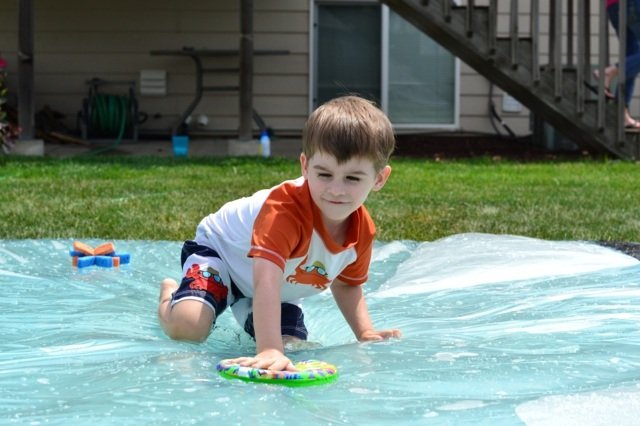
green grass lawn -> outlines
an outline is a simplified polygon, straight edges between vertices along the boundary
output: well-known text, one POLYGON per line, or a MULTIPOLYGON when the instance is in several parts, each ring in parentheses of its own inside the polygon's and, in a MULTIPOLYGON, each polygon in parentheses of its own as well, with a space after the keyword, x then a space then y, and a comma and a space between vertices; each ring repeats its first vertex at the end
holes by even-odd
MULTIPOLYGON (((378 240, 432 240, 458 233, 473 232, 522 235, 555 240, 589 240, 640 241, 640 164, 616 161, 594 161, 532 163, 496 162, 486 159, 446 162, 438 162, 413 159, 392 159, 392 177, 383 190, 370 196, 367 205, 378 226, 378 240)), ((226 202, 299 175, 299 164, 292 160, 249 158, 203 159, 108 157, 64 159, 0 157, 0 239, 42 238, 74 238, 180 240, 191 238, 199 221, 226 202)))

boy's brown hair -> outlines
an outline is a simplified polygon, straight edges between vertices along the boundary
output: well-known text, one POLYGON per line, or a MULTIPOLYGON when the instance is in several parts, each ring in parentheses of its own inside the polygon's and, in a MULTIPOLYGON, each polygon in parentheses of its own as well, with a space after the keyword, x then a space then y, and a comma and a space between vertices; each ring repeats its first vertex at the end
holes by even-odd
POLYGON ((311 158, 317 151, 332 155, 337 159, 338 163, 343 163, 355 157, 367 158, 373 161, 375 170, 379 171, 387 165, 395 146, 395 137, 392 126, 386 115, 371 102, 357 96, 350 95, 336 98, 329 101, 319 107, 310 115, 303 129, 303 152, 307 158, 311 158))

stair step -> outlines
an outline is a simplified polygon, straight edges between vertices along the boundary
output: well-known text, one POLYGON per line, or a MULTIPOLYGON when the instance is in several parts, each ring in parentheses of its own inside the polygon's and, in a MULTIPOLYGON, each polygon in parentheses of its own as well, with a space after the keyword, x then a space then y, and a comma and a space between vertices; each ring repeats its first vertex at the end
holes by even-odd
POLYGON ((227 86, 206 86, 202 87, 202 91, 214 92, 227 91, 237 91, 239 90, 239 86, 234 86, 231 85, 227 86))
POLYGON ((221 67, 217 68, 203 68, 202 71, 204 73, 236 73, 240 71, 241 70, 237 67, 221 67))

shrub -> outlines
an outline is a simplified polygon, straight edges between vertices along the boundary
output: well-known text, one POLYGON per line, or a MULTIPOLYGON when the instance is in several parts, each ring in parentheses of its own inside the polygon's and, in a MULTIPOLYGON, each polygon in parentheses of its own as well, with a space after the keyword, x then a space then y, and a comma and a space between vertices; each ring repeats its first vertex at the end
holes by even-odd
POLYGON ((0 147, 4 153, 8 153, 10 151, 18 137, 21 129, 14 123, 9 120, 7 109, 7 101, 8 89, 6 85, 7 77, 6 67, 7 63, 1 56, 0 59, 0 147))

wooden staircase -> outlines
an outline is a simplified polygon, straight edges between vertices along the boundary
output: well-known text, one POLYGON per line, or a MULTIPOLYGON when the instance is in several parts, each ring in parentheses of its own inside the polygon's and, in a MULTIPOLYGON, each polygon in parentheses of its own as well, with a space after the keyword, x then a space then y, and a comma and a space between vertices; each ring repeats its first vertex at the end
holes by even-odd
MULTIPOLYGON (((541 11, 539 0, 526 1, 529 11, 521 11, 518 0, 489 0, 482 5, 475 1, 467 0, 464 5, 456 6, 449 0, 381 0, 391 9, 531 110, 536 117, 542 119, 580 147, 591 151, 604 152, 621 159, 640 159, 639 133, 625 132, 623 120, 624 102, 605 101, 602 79, 598 82, 591 81, 592 74, 590 37, 593 33, 590 24, 589 0, 549 0, 542 2, 549 10, 541 11), (548 49, 541 54, 540 15, 549 17, 548 36, 548 49), (530 19, 527 33, 523 34, 518 27, 520 17, 527 12, 530 19), (498 12, 508 17, 508 28, 498 32, 498 12), (597 94, 593 94, 586 86, 585 81, 598 86, 597 94), (574 35, 574 25, 578 28, 574 35)), ((603 2, 599 0, 598 37, 598 67, 602 76, 608 59, 608 24, 603 2)), ((624 84, 618 84, 618 98, 622 98, 624 84)), ((621 53, 625 49, 621 41, 621 53)))

